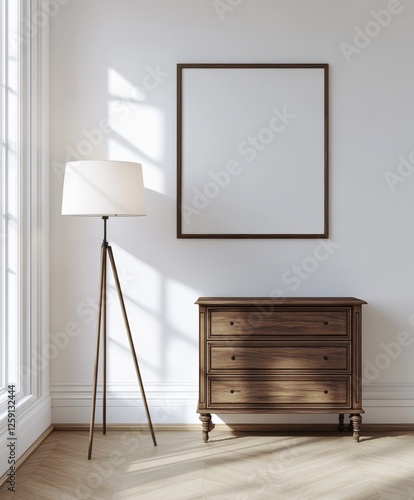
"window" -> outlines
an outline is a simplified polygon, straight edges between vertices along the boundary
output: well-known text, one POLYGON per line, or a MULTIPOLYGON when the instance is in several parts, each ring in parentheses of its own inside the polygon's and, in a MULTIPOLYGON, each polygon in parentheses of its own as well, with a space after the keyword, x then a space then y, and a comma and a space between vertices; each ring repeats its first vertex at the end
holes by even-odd
POLYGON ((0 401, 7 397, 7 387, 14 384, 16 393, 20 399, 29 393, 28 383, 29 377, 25 369, 30 338, 28 316, 30 305, 30 216, 30 137, 29 133, 30 121, 30 40, 23 38, 24 19, 28 17, 30 3, 25 0, 2 0, 0 10, 1 33, 0 48, 0 64, 1 91, 0 104, 1 116, 0 131, 1 143, 0 166, 1 225, 0 238, 0 296, 1 300, 0 361, 0 401))

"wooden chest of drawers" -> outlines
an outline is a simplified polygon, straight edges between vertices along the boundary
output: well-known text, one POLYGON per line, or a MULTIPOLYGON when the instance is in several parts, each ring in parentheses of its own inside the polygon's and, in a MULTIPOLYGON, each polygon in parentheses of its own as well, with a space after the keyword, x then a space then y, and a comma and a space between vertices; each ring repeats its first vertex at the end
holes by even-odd
POLYGON ((343 430, 344 414, 349 413, 354 439, 359 442, 362 410, 361 388, 361 306, 367 302, 354 298, 211 298, 203 297, 196 300, 199 307, 200 347, 199 396, 198 412, 202 423, 203 441, 207 442, 212 425, 211 414, 244 413, 337 413, 339 417, 339 428, 343 430))

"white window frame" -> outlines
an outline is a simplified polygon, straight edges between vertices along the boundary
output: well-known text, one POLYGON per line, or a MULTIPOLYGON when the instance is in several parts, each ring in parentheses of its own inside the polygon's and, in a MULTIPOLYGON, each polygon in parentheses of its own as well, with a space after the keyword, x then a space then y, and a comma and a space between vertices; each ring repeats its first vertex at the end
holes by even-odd
MULTIPOLYGON (((48 351, 48 240, 48 126, 48 22, 44 23, 45 4, 42 0, 2 0, 1 8, 7 10, 11 3, 20 9, 18 43, 20 55, 19 63, 20 97, 18 146, 17 150, 19 179, 17 208, 19 217, 18 232, 19 246, 15 260, 19 286, 17 297, 18 308, 16 333, 6 330, 4 336, 0 335, 0 362, 3 371, 0 376, 0 476, 4 470, 3 459, 7 425, 6 404, 8 384, 16 384, 17 406, 17 422, 20 434, 20 453, 24 451, 50 423, 49 367, 47 357, 41 354, 48 351), (18 339, 17 380, 12 380, 7 372, 11 362, 5 359, 13 333, 18 339)), ((3 251, 1 267, 5 261, 4 254, 10 238, 9 230, 13 223, 6 205, 1 210, 2 225, 5 229, 5 237, 2 242, 3 251)), ((0 132, 2 172, 10 145, 7 140, 4 129, 0 132)), ((5 21, 0 15, 2 38, 0 45, 1 54, 5 55, 5 21)), ((6 296, 4 304, 7 308, 7 301, 11 298, 6 296)), ((2 88, 4 102, 6 89, 2 88)), ((6 287, 2 292, 11 293, 6 287)), ((1 196, 2 201, 8 198, 1 196)))

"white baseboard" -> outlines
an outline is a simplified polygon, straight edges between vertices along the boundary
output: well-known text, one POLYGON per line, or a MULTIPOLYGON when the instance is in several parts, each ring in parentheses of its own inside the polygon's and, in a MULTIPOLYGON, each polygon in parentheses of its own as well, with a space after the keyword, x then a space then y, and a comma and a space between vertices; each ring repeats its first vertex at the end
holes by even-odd
MULTIPOLYGON (((145 391, 153 425, 179 424, 194 424, 199 422, 197 413, 198 385, 185 383, 181 384, 162 383, 158 384, 145 384, 145 391)), ((414 386, 391 384, 385 385, 371 385, 363 390, 364 423, 383 424, 414 423, 414 386)), ((57 424, 66 424, 89 423, 90 417, 92 387, 87 384, 53 384, 51 388, 52 400, 52 423, 57 424)), ((110 384, 107 389, 107 423, 112 424, 145 424, 146 416, 138 387, 132 384, 110 384)), ((269 414, 267 415, 217 415, 214 419, 216 423, 309 423, 331 423, 336 420, 336 415, 281 415, 269 414)), ((101 386, 98 387, 96 422, 101 423, 102 396, 101 386)))
MULTIPOLYGON (((153 424, 186 423, 194 423, 199 421, 195 411, 197 406, 198 388, 197 384, 176 384, 167 383, 163 384, 145 384, 145 393, 153 424)), ((56 424, 63 423, 82 423, 89 422, 92 396, 92 387, 87 384, 53 384, 51 388, 52 402, 52 422, 56 424)), ((107 384, 107 422, 125 424, 146 423, 146 415, 138 385, 132 384, 107 384)), ((102 419, 102 386, 98 385, 97 397, 96 422, 100 423, 102 419)))

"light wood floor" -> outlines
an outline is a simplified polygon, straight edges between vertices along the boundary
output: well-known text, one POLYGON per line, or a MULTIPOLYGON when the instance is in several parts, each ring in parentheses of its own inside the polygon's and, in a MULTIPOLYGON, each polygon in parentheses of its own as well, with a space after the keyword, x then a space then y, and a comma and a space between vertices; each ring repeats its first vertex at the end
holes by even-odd
POLYGON ((313 435, 262 435, 234 434, 229 431, 213 430, 208 444, 203 444, 200 431, 156 431, 158 446, 154 447, 148 431, 108 431, 106 437, 96 431, 94 441, 93 460, 87 461, 88 432, 79 431, 69 432, 54 431, 18 471, 16 493, 7 492, 7 484, 0 492, 0 499, 27 500, 104 500, 108 499, 171 500, 276 500, 280 499, 299 500, 335 500, 414 499, 414 432, 364 435, 360 443, 355 443, 348 433, 313 435))

